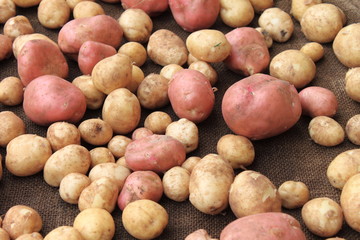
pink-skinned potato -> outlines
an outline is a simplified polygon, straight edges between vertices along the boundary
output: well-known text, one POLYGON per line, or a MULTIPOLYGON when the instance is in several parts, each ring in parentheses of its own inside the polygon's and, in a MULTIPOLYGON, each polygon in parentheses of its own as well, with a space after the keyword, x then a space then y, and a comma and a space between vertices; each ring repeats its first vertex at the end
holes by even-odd
POLYGON ((265 40, 261 33, 254 28, 250 27, 239 27, 241 28, 236 28, 229 32, 225 35, 231 46, 231 51, 229 55, 224 62, 227 67, 231 70, 237 73, 243 74, 245 76, 249 76, 257 73, 261 73, 268 68, 270 61, 270 54, 265 40))
POLYGON ((121 4, 124 9, 128 9, 135 8, 141 9, 146 12, 149 16, 157 16, 166 11, 169 7, 168 0, 121 0, 121 4))
POLYGON ((123 187, 118 197, 118 202, 117 200, 118 207, 123 211, 127 204, 136 200, 143 199, 148 199, 157 202, 160 200, 163 194, 163 187, 162 182, 160 176, 156 173, 152 171, 135 171, 130 174, 126 179, 123 187))
POLYGON ((288 82, 271 76, 266 74, 258 73, 245 78, 235 83, 228 88, 225 93, 222 100, 222 113, 224 120, 229 128, 236 134, 247 137, 252 140, 260 140, 278 135, 286 131, 296 124, 301 115, 302 111, 299 95, 295 87, 288 82))
POLYGON ((191 121, 195 123, 199 123, 203 121, 208 118, 214 108, 215 98, 214 92, 210 83, 206 76, 200 72, 196 70, 188 69, 182 69, 174 74, 169 83, 168 90, 168 94, 171 105, 176 115, 180 118, 186 118, 191 121))
POLYGON ((12 55, 12 39, 9 37, 3 34, 0 34, 0 47, 1 45, 0 52, 0 61, 1 61, 8 58, 12 55))
POLYGON ((251 239, 262 240, 306 240, 306 236, 302 230, 299 221, 290 215, 285 213, 277 212, 268 212, 264 213, 260 213, 247 216, 239 218, 231 222, 222 229, 220 236, 220 240, 247 240, 251 239))
POLYGON ((123 37, 123 31, 117 20, 110 16, 106 15, 96 15, 96 16, 74 19, 66 23, 60 30, 58 36, 58 44, 62 52, 67 55, 71 57, 75 60, 77 60, 78 53, 83 43, 90 40, 103 43, 111 46, 117 49, 120 45, 123 37))
POLYGON ((62 78, 67 78, 69 71, 68 64, 65 57, 59 48, 55 45, 46 40, 40 39, 34 39, 26 42, 20 51, 17 57, 17 67, 19 76, 24 86, 26 86, 34 79, 41 76, 46 75, 55 75, 62 78))
POLYGON ((44 75, 35 79, 28 84, 25 89, 24 92, 23 108, 26 115, 29 119, 39 125, 46 126, 58 121, 65 121, 73 123, 76 123, 80 121, 84 115, 86 110, 86 99, 81 90, 70 82, 57 76, 51 75, 44 75))
POLYGON ((210 0, 206 1, 200 0, 195 0, 191 1, 185 0, 169 0, 169 7, 174 18, 178 25, 184 29, 185 31, 192 32, 197 30, 210 28, 215 22, 219 14, 220 10, 220 0, 210 0))
POLYGON ((185 161, 186 155, 186 151, 184 146, 181 142, 174 138, 170 136, 157 134, 153 134, 148 136, 135 140, 128 144, 125 151, 125 160, 127 165, 131 170, 136 171, 153 171, 159 173, 164 172, 175 166, 179 166, 185 161))

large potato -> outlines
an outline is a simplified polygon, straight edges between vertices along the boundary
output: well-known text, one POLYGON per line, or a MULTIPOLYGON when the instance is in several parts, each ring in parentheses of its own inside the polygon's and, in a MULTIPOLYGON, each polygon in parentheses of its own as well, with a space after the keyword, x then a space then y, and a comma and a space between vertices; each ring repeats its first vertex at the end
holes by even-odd
POLYGON ((358 232, 360 232, 360 216, 358 213, 360 210, 360 175, 359 173, 354 175, 350 178, 348 180, 345 184, 341 192, 340 199, 340 204, 342 208, 344 216, 346 222, 350 227, 358 232))
POLYGON ((252 140, 268 138, 282 133, 289 129, 299 120, 302 110, 298 93, 294 86, 287 82, 270 76, 265 74, 255 74, 235 83, 226 90, 222 102, 222 112, 225 122, 234 133, 248 137, 252 140), (271 101, 271 105, 267 104, 271 101))

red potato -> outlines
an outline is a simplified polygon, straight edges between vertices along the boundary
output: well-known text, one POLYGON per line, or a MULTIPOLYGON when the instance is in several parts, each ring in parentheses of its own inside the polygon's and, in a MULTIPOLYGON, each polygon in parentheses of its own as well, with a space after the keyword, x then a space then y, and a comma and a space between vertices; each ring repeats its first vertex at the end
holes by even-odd
POLYGON ((174 18, 178 25, 182 27, 185 31, 192 32, 197 30, 210 28, 215 22, 220 12, 220 0, 210 0, 206 1, 200 0, 195 0, 191 1, 185 0, 169 0, 169 6, 172 14, 174 18))
POLYGON ((302 231, 300 223, 293 217, 285 213, 275 212, 266 212, 268 213, 263 213, 251 215, 245 217, 239 218, 229 223, 221 232, 220 236, 220 240, 249 240, 247 239, 266 240, 306 240, 306 237, 303 231, 302 231))
POLYGON ((117 50, 112 46, 100 42, 92 41, 85 41, 81 46, 79 50, 78 59, 78 64, 81 71, 84 75, 90 75, 94 67, 98 62, 107 57, 109 57, 116 54, 117 50))
POLYGON ((134 171, 141 171, 151 170, 157 172, 164 172, 169 169, 175 166, 179 166, 185 161, 186 155, 186 151, 184 146, 181 142, 170 136, 154 134, 149 136, 138 139, 131 142, 127 146, 125 152, 125 157, 126 163, 129 168, 134 171))
POLYGON ((23 104, 24 112, 28 118, 37 124, 46 126, 58 121, 67 121, 73 123, 80 121, 86 110, 86 98, 79 88, 62 78, 52 75, 45 75, 35 79, 25 88, 23 104))
POLYGON ((321 116, 326 116, 331 117, 335 115, 337 111, 338 107, 338 101, 336 95, 330 90, 322 87, 314 86, 310 86, 312 87, 307 87, 300 91, 299 95, 302 108, 302 114, 312 117, 321 116))
POLYGON ((25 87, 34 79, 41 76, 46 75, 53 75, 57 76, 61 78, 67 78, 69 71, 69 67, 67 62, 63 54, 58 47, 48 41, 41 39, 28 40, 21 49, 17 57, 17 65, 18 73, 22 82, 25 87))
POLYGON ((117 200, 118 207, 123 211, 127 204, 136 200, 143 199, 154 200, 152 201, 158 202, 161 198, 163 194, 163 187, 162 182, 160 176, 156 173, 152 171, 134 171, 127 177, 123 187, 118 197, 118 202, 117 200))
POLYGON ((0 61, 9 58, 12 54, 12 39, 9 37, 3 34, 0 34, 0 44, 1 48, 0 49, 0 61))
POLYGON ((286 81, 280 80, 269 75, 259 73, 240 80, 228 88, 223 96, 222 105, 222 114, 225 121, 229 128, 235 133, 249 138, 253 140, 265 139, 283 133, 292 127, 300 118, 302 109, 298 93, 295 87, 286 81))
POLYGON ((176 115, 180 118, 186 118, 191 121, 195 123, 199 123, 203 121, 208 118, 212 111, 214 106, 215 100, 215 96, 213 90, 209 81, 205 75, 200 72, 196 70, 187 69, 183 69, 175 73, 169 83, 168 90, 168 94, 171 105, 176 115))
POLYGON ((167 0, 121 0, 122 7, 126 10, 126 9, 133 8, 137 8, 141 9, 146 12, 149 16, 155 16, 159 15, 167 10, 169 5, 167 0))
POLYGON ((233 71, 247 76, 262 72, 269 66, 270 60, 270 54, 265 40, 261 33, 258 32, 255 28, 247 27, 240 27, 242 28, 237 28, 229 32, 225 35, 227 39, 231 45, 231 51, 229 56, 224 61, 227 67, 233 71))
POLYGON ((95 15, 97 16, 88 17, 84 18, 74 19, 66 23, 60 30, 58 36, 58 44, 61 50, 65 53, 77 60, 77 56, 81 46, 83 43, 90 40, 107 44, 117 49, 120 45, 123 37, 123 31, 117 20, 110 16, 106 15, 95 15))

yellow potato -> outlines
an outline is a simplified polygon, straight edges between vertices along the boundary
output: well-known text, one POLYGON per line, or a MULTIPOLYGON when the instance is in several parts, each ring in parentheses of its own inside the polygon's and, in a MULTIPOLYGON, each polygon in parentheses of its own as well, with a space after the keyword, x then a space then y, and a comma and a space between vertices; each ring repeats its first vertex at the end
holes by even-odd
POLYGON ((87 175, 80 173, 68 173, 61 181, 59 187, 59 193, 61 198, 66 202, 72 204, 77 204, 81 193, 86 187, 90 185, 91 181, 87 175))
POLYGON ((71 226, 59 226, 52 230, 45 236, 44 240, 61 240, 65 239, 70 240, 84 240, 84 238, 83 238, 78 230, 71 226))
POLYGON ((115 161, 115 157, 107 147, 103 147, 99 146, 101 147, 96 147, 90 150, 91 161, 91 165, 90 168, 92 168, 97 165, 103 163, 114 163, 115 161))
POLYGON ((9 19, 12 17, 14 17, 16 14, 16 6, 13 0, 0 0, 0 13, 1 11, 0 19, 0 23, 3 24, 9 19))
POLYGON ((227 25, 234 28, 238 27, 242 27, 246 26, 251 23, 255 15, 255 12, 252 4, 250 0, 220 0, 220 7, 221 5, 220 13, 220 17, 223 22, 227 25))
POLYGON ((72 144, 76 144, 80 145, 81 143, 81 137, 79 129, 73 124, 72 123, 64 122, 54 122, 49 126, 47 130, 46 137, 49 142, 51 146, 53 151, 56 151, 68 145, 72 144))
POLYGON ((282 200, 282 206, 288 209, 292 209, 301 207, 308 201, 310 197, 310 193, 308 188, 303 182, 297 181, 285 181, 279 186, 278 191, 282 200))
POLYGON ((292 0, 291 3, 291 8, 290 13, 296 20, 300 22, 303 15, 306 10, 310 7, 316 4, 322 3, 322 0, 292 0))
POLYGON ((61 28, 63 26, 69 21, 70 17, 71 10, 67 3, 66 4, 66 0, 42 0, 39 5, 37 14, 40 24, 46 28, 55 29, 61 28))
POLYGON ((345 132, 343 128, 338 122, 331 118, 326 116, 317 116, 312 119, 309 124, 308 128, 309 134, 312 140, 316 143, 323 146, 327 146, 329 147, 338 145, 344 141, 345 137, 345 132))
POLYGON ((26 127, 24 122, 21 118, 11 111, 4 111, 0 112, 0 146, 4 147, 13 139, 23 134, 25 134, 26 130, 26 127))
POLYGON ((81 1, 77 4, 76 4, 73 10, 73 15, 75 19, 77 18, 81 18, 90 17, 98 15, 105 14, 105 12, 103 8, 100 4, 93 1, 81 1))
POLYGON ((4 35, 5 35, 13 39, 21 35, 31 34, 34 33, 34 30, 31 23, 27 17, 22 15, 18 15, 8 19, 4 25, 3 29, 4 35))

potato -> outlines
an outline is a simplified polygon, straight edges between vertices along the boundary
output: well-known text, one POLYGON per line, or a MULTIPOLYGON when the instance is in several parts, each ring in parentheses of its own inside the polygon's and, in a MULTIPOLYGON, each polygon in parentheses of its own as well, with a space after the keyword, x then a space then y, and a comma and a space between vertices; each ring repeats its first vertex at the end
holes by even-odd
POLYGON ((260 13, 267 9, 268 8, 270 8, 274 6, 274 1, 272 0, 250 0, 251 3, 256 13, 260 13))
POLYGON ((331 117, 335 115, 337 111, 338 107, 338 101, 336 96, 333 91, 323 87, 315 86, 311 86, 302 89, 299 93, 300 100, 302 108, 302 114, 312 117, 321 116, 326 116, 331 117))
POLYGON ((343 128, 337 121, 332 118, 325 116, 318 116, 313 118, 310 122, 308 126, 308 131, 311 138, 314 142, 320 145, 330 147, 338 145, 344 141, 345 137, 345 132, 343 128))
POLYGON ((75 218, 73 223, 73 227, 79 231, 84 240, 110 240, 114 237, 115 233, 115 224, 114 220, 112 216, 109 212, 104 209, 98 208, 89 208, 80 212, 75 218))
POLYGON ((185 118, 180 118, 180 119, 169 124, 166 129, 165 134, 174 138, 180 141, 184 146, 186 150, 186 153, 189 153, 197 149, 197 148, 199 144, 199 130, 196 124, 193 122, 185 118))
POLYGON ((359 200, 360 192, 359 186, 360 180, 360 174, 356 174, 351 177, 348 180, 345 184, 341 192, 340 199, 340 204, 344 214, 345 222, 353 229, 359 232, 360 230, 360 221, 359 216, 357 213, 359 210, 359 206, 360 198, 359 200))
POLYGON ((74 10, 75 6, 79 3, 83 1, 90 1, 95 2, 95 0, 66 0, 67 3, 71 10, 74 10))
POLYGON ((282 201, 282 206, 288 209, 293 209, 301 207, 309 200, 310 194, 308 187, 302 182, 298 181, 285 181, 279 186, 278 191, 282 201))
POLYGON ((13 1, 16 5, 16 6, 20 7, 25 8, 31 7, 39 5, 39 3, 42 1, 40 0, 13 0, 13 1))
POLYGON ((130 42, 132 41, 122 44, 118 51, 118 53, 121 53, 126 55, 129 56, 133 64, 139 67, 140 67, 146 62, 147 58, 147 52, 145 47, 141 44, 137 42, 130 42))
POLYGON ((123 157, 120 157, 120 158, 116 160, 116 164, 118 164, 119 165, 127 168, 130 169, 128 165, 126 163, 124 155, 123 157))
POLYGON ((132 67, 132 75, 131 80, 126 87, 129 90, 133 93, 136 93, 139 86, 144 79, 145 77, 144 73, 141 68, 133 64, 132 67))
POLYGON ((148 14, 143 10, 139 8, 130 8, 122 12, 118 20, 120 25, 123 30, 124 36, 128 41, 132 41, 140 43, 145 43, 148 41, 153 29, 153 24, 152 20, 148 14))
POLYGON ((123 31, 118 23, 115 19, 110 16, 106 15, 96 15, 96 16, 85 18, 74 19, 66 23, 60 30, 58 34, 58 44, 63 53, 77 59, 77 55, 82 44, 87 41, 91 40, 107 44, 117 49, 120 45, 122 40, 123 35, 123 31))
POLYGON ((220 0, 215 0, 203 1, 199 0, 195 1, 173 0, 169 0, 169 7, 173 17, 178 25, 183 29, 188 32, 193 32, 197 30, 210 28, 215 22, 220 12, 220 0))
POLYGON ((7 210, 3 218, 2 227, 9 235, 11 239, 15 239, 21 235, 29 233, 38 232, 42 229, 43 225, 42 217, 40 215, 38 211, 33 208, 29 206, 23 205, 14 205, 7 210))
POLYGON ((126 136, 122 135, 114 135, 111 140, 108 142, 107 147, 116 158, 120 158, 120 157, 124 156, 126 147, 132 140, 132 139, 126 136))
POLYGON ((331 199, 326 197, 321 197, 312 199, 306 203, 302 208, 301 213, 302 218, 307 228, 314 234, 321 237, 328 237, 333 236, 339 232, 343 225, 343 221, 344 217, 341 207, 338 203, 331 199))
POLYGON ((50 144, 46 138, 39 136, 35 134, 23 134, 14 138, 7 144, 6 149, 6 153, 5 162, 7 170, 11 172, 14 176, 30 176, 42 171, 47 161, 52 154, 52 150, 50 144))
POLYGON ((75 123, 81 120, 85 113, 86 109, 86 100, 84 95, 81 90, 71 83, 64 79, 53 75, 44 75, 31 81, 25 89, 24 94, 23 106, 26 116, 35 123, 41 125, 49 125, 57 121, 67 121, 71 123, 75 123))
POLYGON ((198 61, 200 60, 196 58, 190 53, 189 52, 188 57, 187 64, 189 65, 194 62, 198 61))
POLYGON ((266 213, 262 213, 251 215, 234 220, 225 226, 221 232, 220 236, 220 240, 231 240, 238 239, 236 240, 259 239, 270 239, 278 236, 282 237, 278 239, 290 239, 305 240, 306 238, 305 234, 302 230, 299 221, 290 215, 285 213, 275 212, 268 212, 266 213), (275 228, 277 230, 274 232, 275 228), (261 234, 261 237, 258 235, 261 234))
POLYGON ((169 80, 159 74, 154 73, 150 73, 142 80, 137 89, 137 96, 142 107, 149 109, 158 109, 165 106, 169 104, 168 90, 168 86, 169 80))
MULTIPOLYGON (((3 174, 2 158, 2 157, 1 153, 0 155, 0 182, 2 180, 3 174)), ((2 218, 0 221, 0 225, 1 227, 2 218)), ((0 235, 1 237, 1 232, 0 235)))
POLYGON ((164 12, 168 9, 168 1, 166 0, 149 0, 145 1, 139 0, 121 0, 121 4, 124 9, 137 8, 141 9, 147 13, 148 15, 152 17, 157 16, 164 12))
POLYGON ((172 122, 171 116, 167 113, 162 111, 153 111, 145 118, 144 123, 144 127, 152 131, 153 133, 158 134, 165 134, 167 126, 172 122))
POLYGON ((91 118, 83 121, 79 124, 78 129, 79 129, 82 140, 92 145, 98 146, 107 144, 113 136, 113 131, 111 125, 105 121, 99 118, 91 118))
POLYGON ((294 30, 294 24, 290 14, 289 14, 283 10, 277 7, 271 7, 273 8, 268 8, 263 12, 261 14, 258 20, 258 25, 269 33, 273 40, 281 43, 286 42, 290 39, 293 34, 294 30))
POLYGON ((314 78, 316 74, 316 65, 309 56, 299 50, 293 49, 289 49, 281 52, 274 56, 271 61, 269 65, 269 71, 271 76, 287 81, 292 84, 297 88, 302 88, 308 85, 314 78))
POLYGON ((135 129, 140 122, 141 112, 141 106, 135 94, 131 93, 128 89, 124 88, 120 88, 115 90, 108 94, 104 102, 102 110, 102 117, 104 121, 108 122, 111 126, 114 134, 125 134, 129 133, 135 129))
POLYGON ((132 134, 131 136, 132 140, 135 140, 145 137, 152 135, 154 133, 151 130, 144 127, 140 127, 140 128, 135 129, 132 134))
POLYGON ((0 35, 0 43, 2 47, 0 50, 0 61, 10 58, 12 54, 12 39, 8 36, 1 34, 0 35))
POLYGON ((191 173, 196 164, 201 160, 201 158, 197 156, 191 156, 187 158, 186 159, 181 166, 182 167, 189 171, 191 173))
POLYGON ((26 130, 26 127, 24 121, 17 115, 14 112, 5 110, 0 112, 0 146, 2 147, 6 147, 9 142, 13 139, 23 134, 25 134, 26 130))
POLYGON ((24 86, 26 86, 33 80, 38 77, 46 75, 53 75, 62 78, 67 78, 69 71, 69 67, 66 59, 58 47, 48 41, 41 39, 34 39, 26 42, 20 51, 17 57, 17 67, 19 76, 24 86))
POLYGON ((16 237, 16 240, 43 240, 43 238, 41 234, 37 232, 32 232, 34 233, 29 233, 20 235, 17 239, 16 237))
POLYGON ((42 0, 39 5, 38 8, 37 13, 38 19, 41 25, 47 28, 54 29, 58 29, 65 25, 68 21, 69 21, 70 17, 71 10, 66 1, 67 0, 42 0))
POLYGON ((315 42, 309 42, 302 46, 300 50, 301 51, 307 55, 315 62, 319 61, 324 55, 324 50, 323 46, 319 43, 315 42))
POLYGON ((109 45, 99 42, 89 40, 83 43, 80 48, 77 61, 81 72, 85 75, 89 75, 91 74, 94 67, 97 63, 105 58, 115 55, 118 51, 113 47, 109 45))
POLYGON ((343 13, 338 7, 333 4, 329 3, 320 3, 309 7, 303 14, 300 22, 301 30, 305 37, 310 41, 321 43, 327 43, 332 42, 338 33, 343 27, 345 22, 343 13))
POLYGON ((246 170, 237 174, 230 188, 229 193, 229 204, 232 211, 238 219, 239 218, 257 213, 272 212, 281 212, 281 199, 279 193, 274 185, 269 178, 259 172, 251 170, 246 170))
POLYGON ((99 164, 106 163, 115 163, 115 158, 109 149, 105 147, 95 147, 90 150, 91 161, 91 165, 90 168, 92 168, 97 165, 99 164))
POLYGON ((310 7, 316 4, 322 3, 322 0, 292 0, 291 3, 291 8, 290 13, 296 20, 300 22, 303 15, 306 10, 310 7))
POLYGON ((166 135, 153 134, 149 136, 135 140, 129 143, 126 148, 125 153, 125 157, 126 163, 132 171, 144 171, 151 170, 157 172, 163 172, 175 166, 179 166, 185 161, 186 153, 185 148, 181 142, 174 138, 166 135))
POLYGON ((191 173, 189 185, 189 201, 196 209, 203 213, 211 215, 219 214, 229 206, 229 192, 231 184, 234 179, 234 172, 229 162, 223 159, 218 154, 207 154, 196 164, 191 173))
POLYGON ((184 69, 183 67, 177 64, 168 64, 161 68, 160 72, 159 74, 166 78, 170 80, 175 73, 180 70, 184 69))
POLYGON ((14 2, 15 1, 9 0, 1 0, 0 3, 0 12, 2 13, 0 17, 0 23, 3 24, 9 19, 12 17, 14 17, 16 14, 16 6, 14 2))
POLYGON ((101 15, 105 14, 105 10, 103 8, 100 4, 93 1, 80 1, 73 9, 73 13, 74 19, 80 18, 93 17, 91 16, 101 15))
POLYGON ((190 176, 190 172, 184 168, 179 166, 175 166, 164 173, 162 180, 164 194, 170 199, 178 202, 182 202, 187 200, 189 196, 189 188, 190 176))
POLYGON ((238 1, 228 0, 220 0, 221 9, 220 10, 220 17, 222 21, 223 22, 228 26, 235 28, 242 27, 249 25, 254 18, 255 16, 255 12, 252 4, 250 0, 242 0, 238 1))
POLYGON ((360 63, 359 50, 354 46, 358 46, 358 41, 360 34, 360 23, 354 23, 348 25, 344 27, 338 32, 333 41, 332 47, 336 57, 341 63, 347 67, 352 68, 360 67, 360 63))
POLYGON ((356 68, 351 68, 347 70, 345 77, 345 91, 346 95, 356 102, 360 102, 360 88, 358 87, 360 82, 360 74, 359 76, 360 71, 360 67, 354 67, 356 68))
POLYGON ((90 154, 88 150, 84 147, 80 145, 74 144, 70 144, 60 149, 52 154, 48 159, 45 164, 43 172, 43 176, 46 183, 54 187, 58 187, 61 181, 67 174, 75 172, 85 174, 88 172, 91 163, 90 154))
POLYGON ((254 29, 261 33, 265 41, 268 48, 271 48, 273 44, 273 40, 269 33, 264 29, 261 27, 257 27, 254 29))
POLYGON ((226 90, 222 100, 222 114, 226 124, 235 134, 241 135, 253 140, 268 138, 283 133, 293 126, 299 119, 301 115, 301 106, 299 97, 296 88, 286 81, 281 80, 265 74, 255 74, 235 83, 226 90), (267 104, 270 102, 274 103, 271 105, 267 104))
POLYGON ((339 153, 336 157, 332 159, 327 168, 326 174, 327 178, 332 186, 338 189, 342 189, 350 177, 360 172, 360 149, 350 149, 339 153))
POLYGON ((125 208, 122 213, 122 223, 126 231, 132 236, 138 239, 153 239, 161 235, 164 230, 168 224, 169 218, 168 214, 165 208, 159 204, 151 200, 146 199, 142 199, 129 203, 125 208))
POLYGON ((72 84, 73 84, 79 88, 83 93, 86 99, 86 105, 87 109, 96 110, 101 108, 106 97, 106 94, 100 91, 95 87, 91 76, 87 75, 81 75, 72 80, 72 84))
POLYGON ((5 23, 3 29, 4 34, 12 39, 14 39, 19 36, 22 35, 30 34, 34 33, 34 30, 31 23, 27 17, 22 15, 18 15, 8 19, 5 23))
POLYGON ((106 94, 108 94, 114 90, 120 88, 124 88, 130 83, 132 75, 132 65, 131 60, 128 56, 123 54, 117 53, 117 54, 107 57, 103 59, 96 63, 92 70, 91 74, 94 86, 100 91, 106 94))
POLYGON ((61 181, 59 187, 59 192, 61 199, 68 203, 73 204, 78 204, 78 201, 81 193, 85 188, 91 184, 91 181, 89 177, 84 174, 80 173, 68 173, 61 181))
POLYGON ((185 240, 217 240, 213 238, 211 238, 211 237, 205 229, 199 229, 191 233, 186 236, 185 240))
POLYGON ((208 63, 203 61, 198 61, 191 63, 188 67, 188 69, 191 69, 196 70, 204 74, 208 79, 211 85, 212 86, 213 86, 217 83, 218 79, 218 75, 216 70, 208 63))
POLYGON ((183 69, 174 74, 173 78, 170 80, 168 88, 168 94, 171 105, 176 115, 180 118, 186 118, 196 124, 201 122, 207 119, 211 113, 214 107, 215 101, 215 96, 212 88, 210 83, 204 74, 196 70, 187 69, 183 69))
POLYGON ((19 78, 11 76, 3 79, 0 83, 0 103, 7 106, 13 106, 21 104, 23 100, 24 90, 24 86, 19 78))
POLYGON ((60 240, 65 238, 69 240, 84 240, 84 238, 83 238, 78 230, 71 226, 60 226, 53 229, 45 236, 44 240, 60 240))
POLYGON ((225 35, 227 39, 231 46, 231 51, 229 56, 224 61, 227 67, 231 70, 237 73, 247 76, 262 72, 269 67, 270 59, 270 54, 264 38, 256 29, 249 27, 243 27, 241 28, 237 28, 229 32, 225 35))
POLYGON ((203 61, 213 63, 217 62, 221 62, 226 59, 229 55, 231 51, 231 45, 227 39, 224 33, 214 29, 202 29, 191 33, 186 39, 185 43, 188 50, 190 54, 191 54, 196 58, 203 61))
POLYGON ((161 198, 163 194, 163 188, 162 181, 159 175, 152 171, 135 171, 130 174, 126 179, 122 189, 117 199, 117 204, 120 209, 124 210, 127 205, 132 202, 142 199, 146 199, 158 202, 161 198))
POLYGON ((186 63, 187 59, 188 52, 187 47, 184 42, 178 35, 171 31, 166 29, 159 29, 151 34, 147 46, 147 52, 148 56, 152 61, 161 66, 165 66, 169 64, 177 64, 181 66, 186 63))
POLYGON ((243 136, 232 134, 226 134, 219 138, 216 147, 217 153, 224 159, 230 162, 231 166, 235 169, 247 167, 253 163, 255 156, 255 150, 253 145, 251 141, 247 138, 243 136))
POLYGON ((46 133, 46 137, 50 144, 52 149, 54 152, 64 147, 65 146, 72 144, 76 144, 80 145, 81 143, 81 137, 80 132, 76 126, 74 124, 66 122, 53 122, 48 128, 46 133))
POLYGON ((360 114, 357 114, 353 116, 346 122, 345 131, 345 133, 347 137, 350 141, 351 142, 356 145, 360 145, 360 114))
POLYGON ((90 171, 88 175, 89 177, 92 182, 102 177, 107 177, 113 180, 114 180, 118 187, 119 191, 120 192, 124 185, 125 181, 130 174, 130 170, 127 168, 123 166, 119 165, 114 162, 109 162, 105 163, 101 163, 93 167, 90 171))
POLYGON ((106 177, 101 177, 92 181, 91 184, 84 188, 79 197, 78 202, 78 207, 80 211, 90 208, 102 208, 106 210, 110 213, 113 212, 116 206, 116 201, 119 193, 119 189, 117 183, 112 178, 106 177))

